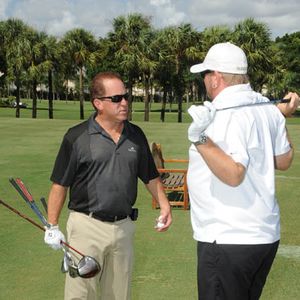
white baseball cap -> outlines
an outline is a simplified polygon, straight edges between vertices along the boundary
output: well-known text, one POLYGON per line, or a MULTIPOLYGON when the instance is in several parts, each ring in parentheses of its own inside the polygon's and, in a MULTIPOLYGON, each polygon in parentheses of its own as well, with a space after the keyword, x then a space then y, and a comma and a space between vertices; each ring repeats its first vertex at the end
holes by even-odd
POLYGON ((225 43, 220 43, 216 44, 209 49, 203 62, 199 64, 193 65, 190 69, 190 73, 200 73, 208 70, 221 72, 233 74, 247 74, 247 70, 248 66, 246 56, 243 50, 232 43, 227 42, 225 43))

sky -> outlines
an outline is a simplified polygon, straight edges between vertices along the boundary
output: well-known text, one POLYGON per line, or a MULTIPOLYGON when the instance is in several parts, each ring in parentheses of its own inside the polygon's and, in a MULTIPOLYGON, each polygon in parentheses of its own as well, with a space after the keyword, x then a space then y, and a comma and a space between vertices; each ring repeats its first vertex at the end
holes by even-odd
POLYGON ((151 24, 156 28, 162 28, 171 25, 179 25, 185 23, 190 23, 197 31, 202 31, 207 27, 218 25, 226 25, 232 28, 239 22, 249 17, 253 18, 257 21, 265 23, 270 29, 272 38, 292 33, 296 31, 300 31, 300 0, 193 0, 72 0, 0 0, 0 20, 6 20, 9 18, 17 18, 22 20, 29 25, 41 31, 45 31, 49 34, 59 37, 69 30, 76 28, 83 28, 91 32, 97 37, 105 37, 108 32, 112 30, 112 23, 113 19, 121 15, 127 15, 131 13, 140 13, 151 18, 151 24))

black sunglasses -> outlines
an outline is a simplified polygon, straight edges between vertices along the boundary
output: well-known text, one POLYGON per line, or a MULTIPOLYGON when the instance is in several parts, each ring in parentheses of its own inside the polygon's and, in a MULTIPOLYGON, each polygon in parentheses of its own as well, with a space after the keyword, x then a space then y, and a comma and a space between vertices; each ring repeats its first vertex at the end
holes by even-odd
POLYGON ((106 99, 110 99, 112 101, 110 102, 117 103, 121 102, 124 98, 127 102, 129 98, 129 94, 127 93, 121 95, 105 96, 101 97, 97 97, 97 99, 102 100, 106 99))

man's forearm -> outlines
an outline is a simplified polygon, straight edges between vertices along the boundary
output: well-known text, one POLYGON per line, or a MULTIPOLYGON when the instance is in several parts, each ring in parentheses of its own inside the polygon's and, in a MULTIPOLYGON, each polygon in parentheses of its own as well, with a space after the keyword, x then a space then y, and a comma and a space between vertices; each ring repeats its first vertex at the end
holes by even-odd
POLYGON ((148 184, 146 184, 146 186, 149 191, 154 198, 158 201, 159 205, 161 208, 162 209, 167 208, 165 209, 170 209, 169 201, 168 200, 164 191, 163 186, 159 178, 159 177, 151 180, 150 180, 148 184))
POLYGON ((239 163, 237 163, 209 138, 208 137, 206 144, 196 146, 197 149, 206 163, 209 168, 215 176, 219 178, 223 182, 231 186, 237 186, 243 181, 245 173, 245 168, 239 163))
POLYGON ((58 224, 58 222, 59 216, 65 201, 67 192, 67 187, 64 187, 60 185, 53 183, 53 184, 50 191, 48 201, 48 221, 49 223, 54 225, 58 224))

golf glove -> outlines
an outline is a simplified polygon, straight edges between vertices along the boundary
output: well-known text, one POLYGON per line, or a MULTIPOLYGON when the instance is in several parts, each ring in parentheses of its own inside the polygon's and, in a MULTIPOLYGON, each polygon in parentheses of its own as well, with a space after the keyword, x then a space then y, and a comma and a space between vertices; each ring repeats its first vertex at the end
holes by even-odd
POLYGON ((204 105, 198 106, 193 105, 188 109, 188 113, 190 114, 193 119, 194 123, 197 125, 200 132, 201 133, 206 129, 213 120, 216 112, 216 110, 214 106, 211 102, 205 100, 204 105))
POLYGON ((200 136, 202 132, 203 132, 201 127, 200 127, 194 122, 192 122, 188 129, 188 138, 190 141, 190 142, 194 143, 198 141, 199 141, 200 136))
POLYGON ((52 249, 57 250, 62 248, 61 241, 64 241, 65 243, 65 238, 63 233, 59 230, 59 226, 57 225, 52 225, 48 228, 49 227, 46 227, 44 239, 45 243, 52 248, 52 249))

